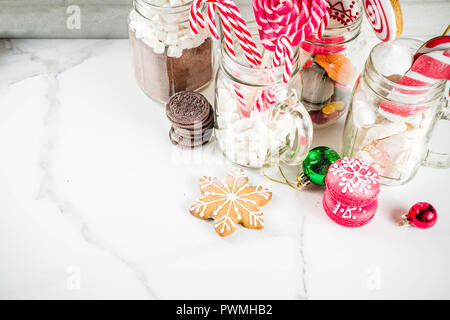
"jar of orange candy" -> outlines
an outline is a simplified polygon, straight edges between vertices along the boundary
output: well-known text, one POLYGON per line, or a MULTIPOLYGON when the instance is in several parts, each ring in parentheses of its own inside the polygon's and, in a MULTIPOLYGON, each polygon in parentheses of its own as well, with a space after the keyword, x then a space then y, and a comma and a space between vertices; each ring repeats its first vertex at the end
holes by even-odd
POLYGON ((333 123, 344 114, 350 102, 352 89, 355 82, 362 69, 364 62, 364 49, 365 42, 360 35, 363 12, 359 1, 343 0, 329 2, 331 7, 330 18, 327 28, 320 39, 315 33, 300 44, 300 59, 302 83, 302 102, 308 111, 315 128, 325 127, 333 123))

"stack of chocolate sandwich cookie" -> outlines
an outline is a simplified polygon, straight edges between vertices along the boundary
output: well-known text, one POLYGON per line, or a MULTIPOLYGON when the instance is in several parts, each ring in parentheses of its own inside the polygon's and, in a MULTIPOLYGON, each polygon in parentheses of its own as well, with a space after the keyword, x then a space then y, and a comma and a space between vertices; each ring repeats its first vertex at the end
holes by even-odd
POLYGON ((172 125, 169 132, 169 137, 173 145, 183 148, 192 149, 208 143, 212 135, 214 124, 214 114, 211 106, 207 99, 199 93, 187 91, 183 91, 171 96, 166 105, 166 116, 171 121, 172 125))

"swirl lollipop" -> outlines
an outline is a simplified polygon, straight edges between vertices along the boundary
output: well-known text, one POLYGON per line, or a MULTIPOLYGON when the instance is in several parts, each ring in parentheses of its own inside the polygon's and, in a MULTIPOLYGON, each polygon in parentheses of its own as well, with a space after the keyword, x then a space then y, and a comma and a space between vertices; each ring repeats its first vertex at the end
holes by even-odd
POLYGON ((379 39, 385 42, 391 41, 397 37, 400 36, 403 30, 403 20, 399 0, 363 0, 363 5, 366 16, 376 35, 379 39))

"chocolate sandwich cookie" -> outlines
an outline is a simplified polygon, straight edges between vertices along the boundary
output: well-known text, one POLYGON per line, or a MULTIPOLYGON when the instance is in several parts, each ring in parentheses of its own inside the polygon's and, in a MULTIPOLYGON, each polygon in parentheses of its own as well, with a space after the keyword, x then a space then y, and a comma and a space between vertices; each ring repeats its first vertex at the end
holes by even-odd
POLYGON ((197 136, 202 135, 206 130, 210 130, 214 127, 214 123, 213 118, 211 115, 211 120, 206 121, 203 123, 193 124, 192 126, 188 127, 189 126, 184 127, 180 127, 174 124, 171 126, 173 127, 175 132, 180 135, 197 136))
POLYGON ((173 124, 181 126, 192 125, 194 122, 203 121, 207 119, 211 112, 211 106, 206 98, 202 95, 198 93, 194 92, 187 91, 183 91, 172 95, 166 105, 166 115, 173 124))
POLYGON ((193 148, 201 146, 205 144, 210 140, 214 126, 214 113, 212 107, 204 96, 198 93, 184 91, 176 94, 170 98, 166 106, 166 115, 173 124, 169 132, 169 137, 172 143, 177 146, 183 148, 193 148))
POLYGON ((205 136, 205 133, 208 133, 213 131, 213 126, 212 126, 208 128, 204 128, 200 130, 193 131, 185 129, 182 129, 172 126, 172 128, 175 134, 179 136, 187 137, 197 139, 202 138, 200 137, 205 136))
POLYGON ((198 140, 208 140, 211 138, 213 130, 211 129, 207 129, 200 134, 198 135, 190 135, 180 134, 173 126, 170 130, 170 137, 178 142, 184 141, 187 142, 189 141, 194 142, 198 140))
POLYGON ((212 130, 210 130, 206 131, 204 135, 199 138, 180 136, 175 133, 173 127, 169 132, 169 138, 173 145, 183 148, 188 149, 192 149, 203 145, 209 142, 210 139, 212 135, 212 130))
POLYGON ((207 118, 201 121, 194 121, 188 124, 183 124, 177 123, 172 121, 173 126, 179 128, 191 130, 199 129, 197 128, 202 127, 200 128, 210 127, 212 123, 213 125, 214 119, 214 114, 211 106, 210 112, 207 118))

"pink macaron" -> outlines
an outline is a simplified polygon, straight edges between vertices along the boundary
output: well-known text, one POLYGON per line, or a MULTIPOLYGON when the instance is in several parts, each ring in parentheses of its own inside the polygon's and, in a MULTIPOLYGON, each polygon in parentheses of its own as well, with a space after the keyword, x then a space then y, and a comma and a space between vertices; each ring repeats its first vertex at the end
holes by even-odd
POLYGON ((338 160, 331 165, 325 180, 327 188, 331 194, 331 196, 340 202, 350 206, 364 206, 375 200, 380 190, 380 179, 378 173, 370 164, 363 160, 345 157, 338 160))
POLYGON ((323 199, 323 207, 327 215, 334 221, 340 225, 348 227, 359 227, 364 225, 371 221, 374 215, 377 208, 377 200, 372 201, 369 205, 358 207, 347 206, 332 198, 328 190, 326 190, 323 199))
POLYGON ((323 207, 328 216, 337 223, 343 226, 350 227, 359 227, 368 223, 373 217, 377 208, 377 196, 380 190, 380 181, 379 176, 375 169, 368 163, 360 159, 347 157, 338 160, 330 166, 325 180, 326 188, 323 199, 323 207))

